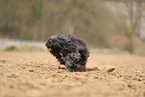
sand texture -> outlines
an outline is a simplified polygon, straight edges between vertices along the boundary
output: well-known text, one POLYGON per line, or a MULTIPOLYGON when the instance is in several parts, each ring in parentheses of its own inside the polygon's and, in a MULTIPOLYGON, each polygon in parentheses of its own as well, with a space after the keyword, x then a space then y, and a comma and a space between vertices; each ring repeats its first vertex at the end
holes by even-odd
POLYGON ((0 52, 0 97, 145 97, 145 56, 133 55, 123 55, 99 54, 91 53, 89 59, 87 63, 87 68, 91 68, 95 67, 99 69, 89 70, 86 72, 71 72, 59 66, 59 64, 54 57, 47 52, 0 52))

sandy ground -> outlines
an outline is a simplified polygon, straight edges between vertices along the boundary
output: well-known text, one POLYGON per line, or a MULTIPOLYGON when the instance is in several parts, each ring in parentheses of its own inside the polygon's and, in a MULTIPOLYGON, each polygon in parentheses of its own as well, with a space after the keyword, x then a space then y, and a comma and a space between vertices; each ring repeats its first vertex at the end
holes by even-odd
POLYGON ((59 64, 54 57, 47 52, 0 52, 0 97, 145 97, 145 56, 133 55, 122 55, 100 54, 91 54, 87 63, 87 67, 97 67, 101 70, 90 71, 84 72, 68 72, 67 70, 58 68, 59 64), (112 72, 107 72, 108 65, 110 69, 111 66, 115 67, 115 70, 112 72))

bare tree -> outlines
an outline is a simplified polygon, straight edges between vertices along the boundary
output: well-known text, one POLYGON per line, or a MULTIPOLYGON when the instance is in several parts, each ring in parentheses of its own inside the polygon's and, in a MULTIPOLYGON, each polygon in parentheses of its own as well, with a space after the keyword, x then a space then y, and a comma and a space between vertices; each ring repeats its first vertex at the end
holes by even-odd
POLYGON ((142 1, 140 0, 129 0, 125 1, 127 8, 127 13, 128 11, 129 20, 128 18, 129 22, 128 27, 127 34, 126 34, 129 41, 128 48, 129 52, 132 53, 133 53, 134 49, 133 44, 133 38, 134 34, 135 34, 139 35, 140 33, 140 27, 141 21, 140 23, 141 15, 141 7, 142 1))

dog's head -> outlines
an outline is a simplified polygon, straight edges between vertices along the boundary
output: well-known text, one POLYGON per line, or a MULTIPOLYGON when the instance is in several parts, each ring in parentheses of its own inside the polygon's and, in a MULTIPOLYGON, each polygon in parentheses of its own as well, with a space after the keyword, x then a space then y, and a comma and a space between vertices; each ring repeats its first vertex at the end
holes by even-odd
POLYGON ((48 40, 45 46, 46 46, 51 53, 56 53, 60 52, 61 49, 66 45, 67 45, 67 41, 68 41, 66 37, 62 35, 53 35, 55 36, 51 36, 48 40))

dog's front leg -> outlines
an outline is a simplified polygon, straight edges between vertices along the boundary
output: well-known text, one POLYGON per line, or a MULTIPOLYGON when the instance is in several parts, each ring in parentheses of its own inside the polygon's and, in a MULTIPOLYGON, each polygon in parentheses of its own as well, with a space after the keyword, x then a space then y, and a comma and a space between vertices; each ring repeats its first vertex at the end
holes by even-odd
POLYGON ((72 67, 73 66, 72 63, 72 61, 68 58, 66 58, 65 62, 65 66, 68 70, 72 72, 71 66, 72 67))
POLYGON ((60 54, 61 58, 59 59, 62 60, 64 63, 65 59, 65 58, 61 52, 60 54))

